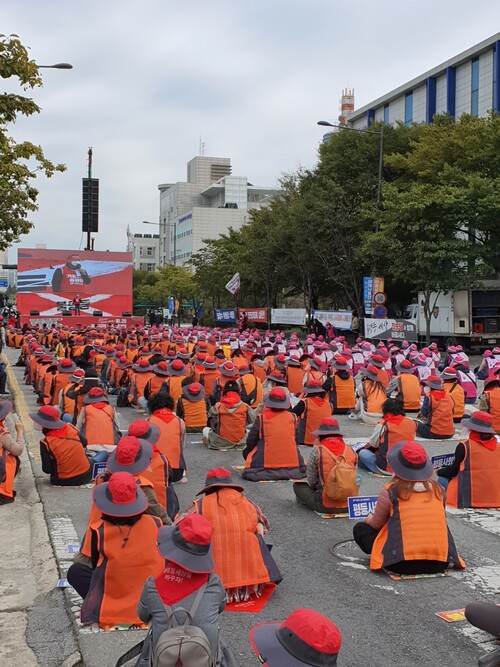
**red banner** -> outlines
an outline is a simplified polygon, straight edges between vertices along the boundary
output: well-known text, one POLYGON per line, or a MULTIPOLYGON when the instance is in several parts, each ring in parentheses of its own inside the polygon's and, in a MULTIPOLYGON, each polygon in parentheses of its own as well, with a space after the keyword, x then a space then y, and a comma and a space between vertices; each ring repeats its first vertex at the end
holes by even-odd
POLYGON ((242 320, 245 313, 249 322, 256 323, 267 323, 267 308, 238 308, 238 320, 242 320))
POLYGON ((18 249, 17 297, 18 312, 25 317, 35 310, 42 318, 56 318, 71 316, 83 321, 91 317, 94 322, 100 317, 122 319, 124 313, 132 313, 132 254, 125 252, 111 252, 35 249, 18 249))

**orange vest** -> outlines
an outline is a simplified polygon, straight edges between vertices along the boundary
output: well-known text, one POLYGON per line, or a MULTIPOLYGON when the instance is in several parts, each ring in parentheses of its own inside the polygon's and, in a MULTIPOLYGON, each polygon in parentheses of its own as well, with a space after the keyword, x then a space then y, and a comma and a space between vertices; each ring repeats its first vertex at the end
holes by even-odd
POLYGON ((67 373, 57 372, 54 378, 52 386, 52 396, 51 405, 58 405, 60 393, 63 388, 69 383, 71 377, 71 373, 67 373))
POLYGON ((270 573, 262 556, 267 550, 262 538, 258 532, 259 517, 255 506, 246 499, 241 493, 234 489, 223 488, 216 492, 212 493, 194 503, 197 513, 201 514, 212 524, 213 530, 212 541, 213 557, 215 564, 215 570, 222 581, 223 586, 227 589, 266 583, 271 581, 270 573))
POLYGON ((62 412, 72 415, 75 420, 76 416, 76 390, 80 385, 77 383, 71 382, 66 385, 61 391, 62 401, 62 412))
POLYGON ((248 365, 248 363, 247 359, 243 356, 235 356, 231 359, 234 365, 237 370, 240 368, 248 365))
POLYGON ((162 454, 167 457, 170 466, 174 469, 186 469, 182 448, 183 444, 183 421, 171 412, 165 412, 165 417, 171 417, 167 422, 159 415, 162 411, 158 410, 153 413, 148 421, 160 428, 160 436, 155 446, 159 449, 162 454))
POLYGON ((182 383, 186 376, 172 376, 166 379, 169 394, 172 398, 174 402, 174 405, 176 405, 178 400, 182 395, 182 383))
POLYGON ((383 384, 386 389, 389 386, 390 382, 389 376, 386 370, 384 369, 378 369, 378 373, 377 373, 379 381, 383 384))
POLYGON ((330 395, 333 406, 333 414, 337 408, 339 410, 351 409, 355 407, 356 400, 355 395, 355 384, 352 375, 345 379, 340 378, 336 373, 332 378, 332 387, 330 395))
POLYGON ((500 387, 496 387, 485 392, 488 407, 487 410, 492 417, 493 421, 493 427, 495 431, 500 432, 500 387))
POLYGON ((87 458, 77 430, 73 425, 68 424, 61 429, 49 432, 40 442, 41 447, 45 447, 53 460, 55 469, 52 476, 62 479, 67 479, 85 474, 90 468, 90 464, 87 458))
POLYGON ((152 482, 155 494, 158 501, 164 508, 167 512, 167 489, 169 485, 169 471, 170 469, 167 457, 163 454, 155 447, 152 461, 149 468, 142 472, 142 476, 151 482, 152 482))
POLYGON ((266 366, 265 362, 261 363, 263 364, 259 363, 255 362, 252 362, 252 373, 263 382, 266 380, 266 366))
POLYGON ((132 401, 136 404, 139 397, 144 397, 144 390, 149 381, 154 377, 153 372, 147 371, 149 372, 134 372, 132 381, 133 389, 133 394, 132 401))
POLYGON ((94 364, 97 371, 100 371, 105 360, 107 358, 105 354, 101 352, 97 354, 94 358, 94 364))
POLYGON ((304 467, 304 461, 295 440, 296 416, 292 413, 284 410, 275 413, 258 415, 259 433, 257 445, 250 453, 245 462, 245 469, 255 468, 274 469, 284 468, 286 469, 304 467))
POLYGON ((20 349, 24 338, 22 334, 14 334, 14 344, 15 348, 20 349))
POLYGON ((125 351, 125 355, 130 362, 134 362, 135 359, 138 354, 138 349, 136 348, 127 348, 125 351))
POLYGON ((465 393, 463 389, 458 382, 444 382, 444 387, 451 397, 454 403, 453 417, 454 419, 463 418, 465 414, 465 393))
POLYGON ((179 400, 181 401, 183 410, 183 418, 187 429, 188 428, 198 428, 200 429, 207 426, 207 419, 208 417, 206 403, 204 399, 196 402, 189 400, 182 396, 179 400))
POLYGON ((454 434, 453 409, 454 403, 450 395, 447 392, 442 399, 438 401, 433 397, 432 392, 429 395, 429 409, 428 422, 431 432, 436 435, 440 435, 449 436, 454 434))
POLYGON ((399 387, 398 395, 402 397, 404 410, 413 411, 417 411, 420 409, 421 399, 421 388, 419 379, 415 375, 407 373, 402 373, 398 378, 398 389, 399 387))
POLYGON ((242 401, 244 395, 247 400, 244 401, 254 409, 258 407, 262 403, 263 397, 263 390, 262 383, 254 374, 246 374, 240 377, 242 401))
POLYGON ((364 389, 364 399, 365 409, 368 413, 375 414, 382 414, 382 405, 387 399, 385 391, 376 386, 373 380, 367 379, 363 381, 364 389))
POLYGON ((387 568, 394 564, 402 561, 423 560, 431 560, 443 562, 451 561, 458 567, 466 567, 457 553, 453 538, 447 526, 443 499, 437 498, 433 492, 413 492, 406 501, 397 498, 389 483, 384 487, 388 490, 391 503, 389 519, 377 535, 373 547, 370 560, 370 569, 375 570, 387 568))
POLYGON ((149 379, 148 383, 149 397, 151 397, 160 391, 161 387, 163 383, 167 378, 164 376, 160 376, 155 374, 149 379))
MULTIPOLYGON (((14 481, 19 465, 19 461, 18 457, 14 456, 0 445, 0 495, 10 498, 14 498, 14 481)), ((3 431, 0 436, 0 440, 3 434, 8 432, 7 431, 3 431)))
POLYGON ((102 627, 119 624, 138 625, 142 624, 137 615, 137 606, 146 578, 158 576, 165 566, 165 561, 160 555, 156 546, 158 531, 162 524, 158 518, 148 515, 144 515, 132 526, 117 526, 107 521, 101 521, 95 528, 99 558, 96 568, 93 573, 88 594, 84 600, 81 612, 82 624, 98 623, 102 627))
POLYGON ((211 396, 213 393, 215 381, 219 378, 220 374, 219 369, 204 369, 200 376, 199 381, 203 386, 205 390, 207 396, 211 396))
POLYGON ((218 435, 236 445, 245 435, 248 411, 248 407, 245 403, 241 402, 233 408, 228 408, 224 403, 217 403, 215 407, 217 414, 215 430, 218 435))
POLYGON ((40 396, 43 405, 47 405, 51 404, 52 396, 52 388, 54 384, 55 378, 54 374, 51 372, 47 372, 47 367, 44 367, 44 372, 40 376, 40 382, 39 386, 40 396))
POLYGON ((318 404, 315 398, 305 396, 303 399, 305 405, 305 409, 299 419, 297 430, 297 443, 312 446, 317 437, 311 433, 319 428, 321 420, 331 416, 332 412, 331 405, 327 395, 318 404))
POLYGON ((405 441, 414 441, 416 433, 416 425, 415 421, 403 416, 399 424, 382 419, 380 423, 384 425, 379 440, 379 447, 376 453, 376 464, 380 469, 389 472, 393 472, 387 460, 387 456, 390 449, 397 443, 405 441))
POLYGON ((465 447, 465 459, 461 462, 459 474, 450 480, 447 491, 447 505, 454 507, 500 508, 500 444, 493 451, 488 449, 479 443, 468 441, 463 443, 465 447))
POLYGON ((96 408, 93 404, 83 406, 84 414, 84 418, 82 428, 82 434, 87 440, 88 445, 116 445, 120 437, 115 428, 113 407, 107 404, 102 408, 96 408))
MULTIPOLYGON (((325 494, 324 489, 325 484, 331 470, 336 462, 333 453, 321 444, 316 446, 318 450, 318 488, 315 493, 318 499, 323 506, 331 508, 342 508, 347 507, 347 501, 334 501, 325 494)), ((355 467, 357 462, 357 456, 350 446, 346 445, 342 454, 348 463, 355 467)))
POLYGON ((302 367, 288 366, 286 372, 287 386, 291 394, 298 394, 302 392, 303 386, 303 380, 305 372, 302 367))

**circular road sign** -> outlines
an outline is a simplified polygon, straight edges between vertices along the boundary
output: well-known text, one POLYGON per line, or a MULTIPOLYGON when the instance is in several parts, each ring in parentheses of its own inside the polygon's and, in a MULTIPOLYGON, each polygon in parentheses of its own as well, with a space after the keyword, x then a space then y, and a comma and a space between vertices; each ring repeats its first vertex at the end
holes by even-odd
POLYGON ((373 314, 375 318, 379 319, 383 319, 387 317, 387 309, 386 307, 382 305, 377 305, 373 310, 373 314))
POLYGON ((373 301, 378 305, 384 305, 387 301, 387 295, 383 292, 376 292, 373 298, 373 301))

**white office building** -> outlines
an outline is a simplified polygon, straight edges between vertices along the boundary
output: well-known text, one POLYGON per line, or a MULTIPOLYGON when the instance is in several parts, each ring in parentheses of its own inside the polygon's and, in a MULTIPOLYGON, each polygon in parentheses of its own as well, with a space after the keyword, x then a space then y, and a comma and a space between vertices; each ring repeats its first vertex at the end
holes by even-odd
POLYGON ((127 251, 132 253, 133 257, 133 268, 137 270, 142 270, 154 272, 159 265, 160 245, 160 238, 159 234, 153 234, 131 233, 130 229, 127 229, 127 236, 128 240, 127 247, 127 251))
POLYGON ((390 124, 401 122, 408 126, 414 123, 431 123, 436 114, 448 113, 451 117, 456 118, 465 113, 478 117, 486 116, 489 110, 500 112, 500 87, 498 83, 498 74, 500 70, 500 32, 484 41, 368 104, 347 115, 348 125, 359 130, 368 127, 374 122, 383 122, 390 124))
POLYGON ((276 188, 253 186, 245 176, 232 176, 230 158, 198 156, 187 162, 187 182, 160 184, 160 258, 162 264, 184 265, 192 256, 202 248, 204 239, 214 239, 227 232, 229 228, 238 229, 249 220, 248 212, 252 209, 260 208, 268 203, 270 198, 280 192, 276 188))

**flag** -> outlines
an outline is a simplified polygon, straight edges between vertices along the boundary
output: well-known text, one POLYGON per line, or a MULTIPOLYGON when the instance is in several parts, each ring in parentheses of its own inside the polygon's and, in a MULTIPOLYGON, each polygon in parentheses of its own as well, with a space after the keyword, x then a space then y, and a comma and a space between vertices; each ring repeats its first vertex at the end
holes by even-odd
POLYGON ((240 290, 240 275, 238 271, 230 280, 225 286, 225 287, 230 293, 234 295, 238 293, 240 290))

